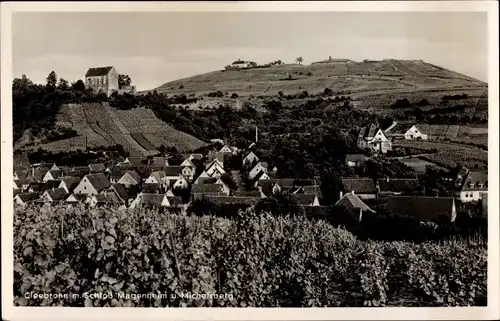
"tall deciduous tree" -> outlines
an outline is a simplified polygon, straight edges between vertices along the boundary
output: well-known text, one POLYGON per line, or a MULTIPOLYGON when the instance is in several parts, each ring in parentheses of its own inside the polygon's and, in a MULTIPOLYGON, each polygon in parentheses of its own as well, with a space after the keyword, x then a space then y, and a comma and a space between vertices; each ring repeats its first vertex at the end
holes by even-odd
POLYGON ((55 88, 57 84, 57 76, 55 72, 56 71, 52 71, 48 76, 46 79, 47 83, 47 87, 51 88, 55 88))
POLYGON ((303 61, 303 57, 297 57, 296 60, 297 63, 301 64, 303 61))
POLYGON ((60 78, 58 88, 62 90, 67 90, 69 87, 69 82, 66 80, 62 78, 60 78))

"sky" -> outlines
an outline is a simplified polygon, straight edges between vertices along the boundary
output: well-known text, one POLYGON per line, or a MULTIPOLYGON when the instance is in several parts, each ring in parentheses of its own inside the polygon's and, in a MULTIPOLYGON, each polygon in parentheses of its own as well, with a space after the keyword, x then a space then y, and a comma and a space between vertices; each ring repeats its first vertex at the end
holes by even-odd
POLYGON ((297 56, 302 56, 305 64, 327 59, 331 56, 359 61, 365 59, 419 59, 486 81, 488 57, 487 14, 483 12, 31 12, 17 12, 12 15, 12 41, 13 77, 19 77, 23 74, 35 82, 43 83, 48 74, 53 70, 61 77, 72 82, 82 78, 89 67, 114 65, 119 73, 128 74, 138 90, 152 89, 170 81, 206 72, 218 70, 238 59, 250 60, 265 63, 280 59, 286 63, 292 63, 297 56))

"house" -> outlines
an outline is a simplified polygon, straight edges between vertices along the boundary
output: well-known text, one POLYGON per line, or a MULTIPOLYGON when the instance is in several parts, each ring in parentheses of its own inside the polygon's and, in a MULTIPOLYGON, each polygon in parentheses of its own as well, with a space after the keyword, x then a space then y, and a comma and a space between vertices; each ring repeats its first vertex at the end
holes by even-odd
POLYGON ((393 122, 387 129, 383 130, 384 133, 386 137, 392 141, 398 139, 404 139, 404 135, 407 130, 403 125, 396 122, 393 122))
POLYGON ((257 198, 255 197, 262 198, 266 198, 266 195, 260 190, 254 190, 252 191, 235 191, 233 196, 238 197, 252 197, 257 198))
POLYGON ((70 170, 65 172, 65 175, 68 176, 83 178, 85 175, 90 174, 90 168, 87 166, 83 166, 81 167, 74 167, 70 170))
POLYGON ((165 193, 164 189, 161 184, 155 183, 145 183, 143 184, 142 185, 142 189, 141 191, 145 193, 152 193, 163 194, 165 193))
POLYGON ((198 177, 193 184, 203 184, 211 179, 215 179, 217 178, 213 178, 205 171, 203 171, 198 177))
POLYGON ((68 194, 65 189, 61 188, 56 188, 54 189, 46 190, 43 194, 41 198, 45 201, 49 202, 62 201, 66 199, 68 195, 68 194))
POLYGON ((191 160, 191 159, 188 158, 186 159, 182 162, 180 166, 185 167, 190 167, 194 169, 196 169, 196 167, 191 160))
POLYGON ((377 126, 373 124, 369 125, 371 126, 364 127, 360 130, 357 141, 357 146, 362 149, 369 149, 375 152, 385 153, 390 150, 392 150, 392 144, 390 140, 386 136, 382 130, 377 126))
POLYGON ((31 177, 29 177, 29 172, 24 170, 20 171, 18 171, 14 172, 14 178, 15 186, 16 186, 24 191, 25 190, 26 190, 31 183, 31 177))
POLYGON ((265 180, 259 179, 257 182, 257 186, 264 194, 268 196, 282 192, 288 192, 292 190, 294 186, 295 179, 287 178, 280 179, 263 179, 265 180))
POLYGON ((424 221, 431 221, 441 216, 447 217, 451 222, 455 221, 456 215, 455 199, 452 197, 437 197, 415 196, 389 196, 387 202, 387 207, 389 211, 395 215, 411 217, 424 221))
POLYGON ((318 206, 320 205, 319 200, 317 195, 301 194, 292 194, 292 198, 300 205, 311 206, 318 206))
POLYGON ((203 159, 203 154, 199 153, 194 153, 190 154, 181 154, 181 155, 185 160, 187 159, 191 161, 195 160, 200 161, 204 160, 203 159))
POLYGON ((417 125, 412 125, 405 133, 404 135, 405 139, 409 140, 416 139, 428 140, 428 135, 422 132, 423 131, 416 126, 417 125))
POLYGON ((205 169, 206 173, 212 177, 219 177, 226 173, 223 167, 219 161, 215 160, 213 162, 209 164, 210 166, 205 169))
POLYGON ((189 185, 188 180, 182 175, 177 178, 177 180, 173 183, 172 188, 175 189, 187 189, 189 185))
POLYGON ((61 180, 50 180, 45 183, 44 183, 40 189, 40 192, 44 192, 47 190, 58 188, 59 188, 60 184, 61 184, 61 180))
POLYGON ((89 164, 89 167, 90 173, 100 173, 105 171, 106 169, 105 165, 101 163, 97 163, 95 164, 89 164))
POLYGON ((131 197, 130 197, 129 193, 123 185, 116 183, 110 186, 105 192, 113 192, 123 204, 128 205, 131 197))
POLYGON ((89 196, 86 194, 71 194, 66 198, 66 202, 71 203, 87 203, 89 199, 89 196))
POLYGON ((362 216, 364 212, 368 212, 375 213, 372 209, 367 206, 355 193, 351 192, 347 193, 340 198, 340 200, 335 203, 334 207, 342 207, 348 211, 352 215, 356 218, 357 222, 362 220, 362 216))
POLYGON ((150 163, 150 165, 157 166, 169 166, 169 162, 167 157, 160 157, 156 156, 154 157, 153 157, 150 163))
POLYGON ((48 170, 41 181, 46 182, 50 180, 58 180, 63 176, 63 172, 60 170, 48 170))
POLYGON ((46 183, 36 182, 31 182, 24 191, 28 193, 37 193, 41 192, 43 187, 45 184, 46 183))
POLYGON ((196 167, 194 166, 187 166, 183 167, 181 172, 182 176, 183 176, 190 182, 192 182, 194 178, 194 176, 196 172, 196 167))
POLYGON ((243 167, 245 168, 250 166, 255 163, 258 163, 260 160, 254 153, 252 150, 248 155, 243 158, 242 163, 243 167))
POLYGON ((31 166, 31 164, 27 155, 23 153, 24 154, 14 154, 13 159, 13 163, 14 169, 29 169, 31 166))
POLYGON ((366 161, 366 156, 362 154, 348 154, 347 153, 345 162, 347 166, 352 167, 358 167, 363 165, 366 161))
POLYGON ((224 145, 219 151, 219 153, 229 153, 233 155, 236 155, 238 152, 238 148, 227 145, 224 145))
POLYGON ((320 198, 322 197, 321 192, 320 186, 318 185, 310 185, 306 186, 300 186, 296 187, 292 194, 300 194, 313 195, 317 195, 319 199, 320 198))
POLYGON ((487 172, 481 171, 469 170, 465 180, 460 190, 460 201, 465 202, 478 201, 482 199, 483 195, 487 194, 488 190, 488 176, 487 172))
POLYGON ((165 179, 166 181, 168 186, 170 186, 179 180, 180 177, 182 177, 182 171, 183 167, 181 166, 168 166, 164 168, 165 174, 165 179))
POLYGON ((39 194, 37 193, 23 193, 16 195, 14 198, 14 203, 17 205, 24 205, 28 203, 32 202, 38 199, 39 198, 39 194))
POLYGON ((149 160, 145 157, 130 156, 128 157, 120 164, 133 166, 135 167, 144 166, 149 164, 149 160))
POLYGON ((274 177, 274 173, 270 172, 266 173, 267 172, 260 171, 254 178, 255 182, 254 186, 257 187, 258 183, 258 181, 263 180, 268 180, 273 178, 274 177))
POLYGON ((98 194, 112 185, 102 172, 97 174, 89 174, 85 176, 74 190, 73 193, 78 194, 83 194, 94 195, 98 194))
POLYGON ((389 196, 408 195, 413 195, 416 190, 418 190, 420 184, 419 183, 418 179, 394 178, 386 178, 384 179, 378 179, 376 184, 377 194, 379 199, 385 198, 389 196))
POLYGON ((131 203, 130 208, 136 208, 142 206, 167 207, 177 207, 182 205, 182 200, 178 197, 170 197, 164 194, 140 193, 135 200, 131 203))
POLYGON ((250 61, 244 61, 239 59, 235 61, 230 65, 226 66, 226 69, 229 70, 233 69, 236 70, 247 68, 250 68, 254 66, 254 65, 255 64, 250 61))
POLYGON ((166 175, 165 171, 156 171, 152 173, 151 173, 149 177, 143 182, 146 184, 166 184, 167 182, 166 175))
POLYGON ((224 181, 220 178, 218 178, 216 182, 213 184, 222 185, 223 189, 223 193, 227 195, 229 195, 231 191, 231 190, 225 182, 224 184, 224 181))
POLYGON ((260 162, 256 164, 250 171, 248 175, 249 179, 252 180, 261 172, 267 173, 267 163, 263 162, 260 162))
POLYGON ((245 197, 227 196, 205 195, 204 198, 212 202, 222 204, 240 204, 253 205, 259 202, 262 199, 259 197, 245 197))
POLYGON ((90 196, 88 203, 90 207, 93 207, 105 205, 125 206, 124 202, 120 199, 118 197, 114 192, 103 192, 103 193, 95 195, 90 196))
POLYGON ((191 194, 214 195, 229 195, 229 191, 224 188, 224 185, 220 184, 196 184, 198 185, 193 185, 191 189, 191 194))
POLYGON ((137 186, 142 183, 141 182, 141 178, 139 174, 136 171, 132 170, 127 170, 123 175, 116 183, 123 185, 125 188, 129 188, 133 186, 137 186))
POLYGON ((90 68, 85 75, 85 85, 87 89, 91 89, 95 93, 104 93, 109 97, 114 91, 118 92, 120 88, 119 85, 119 74, 113 66, 106 67, 90 68))
POLYGON ((370 178, 341 178, 341 187, 342 191, 340 193, 340 198, 342 198, 344 193, 350 193, 355 192, 356 196, 363 200, 370 199, 376 199, 376 188, 373 182, 370 178))
POLYGON ((79 177, 65 176, 63 177, 61 177, 61 182, 58 187, 61 188, 63 188, 67 194, 68 194, 72 193, 75 188, 77 187, 81 180, 79 177))

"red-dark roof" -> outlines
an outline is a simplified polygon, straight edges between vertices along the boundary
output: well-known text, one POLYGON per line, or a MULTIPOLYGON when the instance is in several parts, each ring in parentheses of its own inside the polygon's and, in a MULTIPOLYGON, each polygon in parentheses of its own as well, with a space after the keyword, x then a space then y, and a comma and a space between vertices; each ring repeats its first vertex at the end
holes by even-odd
POLYGON ((344 192, 349 193, 353 191, 357 194, 375 194, 376 190, 375 186, 373 182, 370 178, 341 178, 342 184, 344 191, 344 192))
POLYGON ((387 207, 389 211, 396 215, 414 217, 423 220, 428 220, 435 219, 442 215, 450 217, 452 220, 455 213, 453 212, 454 208, 454 199, 451 197, 435 197, 413 196, 389 196, 387 203, 387 207))
POLYGON ((89 68, 85 76, 85 77, 104 76, 108 75, 108 74, 111 70, 113 67, 111 66, 106 67, 90 68, 89 68))

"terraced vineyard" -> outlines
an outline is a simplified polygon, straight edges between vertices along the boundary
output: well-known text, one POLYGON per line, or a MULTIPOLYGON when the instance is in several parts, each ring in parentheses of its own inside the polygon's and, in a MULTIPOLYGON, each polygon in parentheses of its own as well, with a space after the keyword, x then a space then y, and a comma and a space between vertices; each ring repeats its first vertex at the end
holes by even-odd
POLYGON ((206 143, 192 136, 177 130, 158 119, 151 110, 144 108, 124 111, 115 109, 106 104, 96 103, 85 103, 81 104, 69 104, 62 107, 57 117, 57 125, 73 128, 79 136, 45 144, 29 147, 29 149, 36 149, 40 147, 45 150, 53 152, 68 151, 72 150, 120 145, 133 156, 156 154, 158 149, 161 145, 174 147, 181 152, 190 151, 206 145, 206 143))

